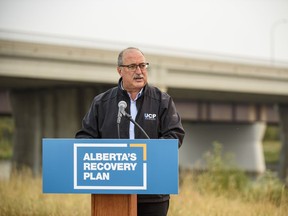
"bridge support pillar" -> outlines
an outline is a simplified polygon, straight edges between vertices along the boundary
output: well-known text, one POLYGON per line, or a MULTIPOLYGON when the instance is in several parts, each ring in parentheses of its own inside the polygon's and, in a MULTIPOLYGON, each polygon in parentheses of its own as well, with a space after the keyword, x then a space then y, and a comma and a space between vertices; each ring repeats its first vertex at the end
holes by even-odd
POLYGON ((281 132, 280 132, 282 144, 282 149, 280 155, 279 178, 280 177, 284 182, 287 177, 288 171, 288 104, 279 104, 278 107, 279 116, 279 120, 281 132))
POLYGON ((266 124, 261 122, 255 123, 194 123, 184 123, 184 126, 186 133, 183 146, 180 149, 179 163, 182 168, 201 169, 205 168, 205 161, 203 156, 208 152, 213 152, 213 143, 217 142, 222 145, 223 155, 227 153, 231 154, 234 158, 233 162, 236 167, 252 173, 261 173, 265 171, 265 164, 262 143, 262 139, 266 128, 266 124))
POLYGON ((74 138, 75 134, 81 123, 81 119, 79 114, 78 93, 77 88, 68 88, 64 89, 58 88, 60 89, 46 89, 38 90, 34 89, 20 90, 15 90, 10 93, 13 116, 15 124, 15 128, 13 152, 13 167, 17 169, 22 169, 23 167, 27 167, 31 169, 34 175, 41 173, 42 159, 42 138, 74 138))
POLYGON ((39 173, 41 164, 41 145, 39 145, 41 142, 41 133, 42 129, 41 126, 40 103, 40 99, 39 94, 35 91, 14 91, 10 94, 11 98, 12 109, 15 126, 14 142, 13 151, 13 168, 20 169, 24 167, 32 168, 33 174, 39 173))
POLYGON ((23 167, 27 167, 32 169, 34 175, 41 174, 42 150, 42 138, 74 138, 77 131, 81 126, 81 120, 88 109, 94 96, 101 91, 104 91, 100 87, 96 88, 82 88, 70 87, 62 88, 33 89, 27 89, 15 90, 10 93, 12 112, 15 124, 15 128, 13 152, 13 164, 16 169, 20 169, 23 167))

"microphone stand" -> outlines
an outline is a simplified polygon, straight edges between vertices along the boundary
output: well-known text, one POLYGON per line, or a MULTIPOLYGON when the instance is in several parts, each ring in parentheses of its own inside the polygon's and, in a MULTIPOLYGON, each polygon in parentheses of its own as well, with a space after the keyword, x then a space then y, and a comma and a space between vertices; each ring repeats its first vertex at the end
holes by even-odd
POLYGON ((120 136, 120 122, 117 122, 117 126, 118 138, 118 139, 122 138, 120 136))
MULTIPOLYGON (((127 113, 124 111, 123 110, 122 115, 127 118, 135 125, 139 128, 146 137, 147 139, 151 139, 150 138, 143 128, 135 121, 133 120, 132 116, 127 113)), ((120 123, 117 124, 118 133, 118 137, 120 140, 120 123)))

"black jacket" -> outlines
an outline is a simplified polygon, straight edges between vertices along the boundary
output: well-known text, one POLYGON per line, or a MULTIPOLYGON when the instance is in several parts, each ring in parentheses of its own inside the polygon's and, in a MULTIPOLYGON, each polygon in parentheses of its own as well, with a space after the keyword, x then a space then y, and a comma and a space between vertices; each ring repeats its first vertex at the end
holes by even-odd
MULTIPOLYGON (((177 112, 172 98, 166 93, 162 92, 157 88, 147 84, 144 88, 141 96, 137 99, 136 104, 138 112, 135 120, 146 132, 151 139, 179 139, 179 147, 181 146, 185 133, 181 123, 181 119, 177 112)), ((95 97, 89 110, 82 121, 82 129, 76 133, 76 138, 98 138, 113 139, 118 138, 117 126, 118 102, 124 100, 127 104, 126 112, 130 114, 130 98, 127 92, 121 88, 122 79, 120 79, 117 87, 110 89, 105 92, 100 94, 95 97)), ((138 202, 159 202, 169 199, 169 195, 138 195, 138 202)), ((120 130, 121 138, 125 139, 129 139, 129 127, 130 121, 126 118, 122 117, 120 125, 120 130)), ((144 139, 146 138, 142 131, 135 126, 135 139, 144 139)))

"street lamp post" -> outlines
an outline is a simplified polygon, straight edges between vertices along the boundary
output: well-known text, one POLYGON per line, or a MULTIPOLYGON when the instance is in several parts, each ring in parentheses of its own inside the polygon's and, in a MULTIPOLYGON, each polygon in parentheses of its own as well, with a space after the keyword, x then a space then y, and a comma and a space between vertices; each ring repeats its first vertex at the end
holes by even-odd
POLYGON ((275 64, 275 37, 276 29, 279 25, 284 24, 288 22, 287 19, 283 18, 285 19, 281 19, 274 22, 271 27, 271 33, 270 31, 271 37, 270 35, 271 43, 270 41, 271 57, 271 65, 274 66, 275 64))

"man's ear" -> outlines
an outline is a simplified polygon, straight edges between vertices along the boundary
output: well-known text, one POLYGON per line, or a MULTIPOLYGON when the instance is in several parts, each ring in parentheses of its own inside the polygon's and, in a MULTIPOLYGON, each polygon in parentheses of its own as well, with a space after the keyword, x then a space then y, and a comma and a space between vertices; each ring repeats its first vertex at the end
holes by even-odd
POLYGON ((122 72, 121 67, 117 67, 118 74, 122 77, 122 72))

